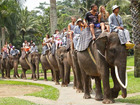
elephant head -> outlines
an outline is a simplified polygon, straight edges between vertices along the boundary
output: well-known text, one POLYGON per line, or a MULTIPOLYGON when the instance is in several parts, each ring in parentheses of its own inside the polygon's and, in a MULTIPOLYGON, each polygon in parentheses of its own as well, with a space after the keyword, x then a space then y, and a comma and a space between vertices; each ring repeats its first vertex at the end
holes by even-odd
POLYGON ((62 48, 57 49, 56 54, 57 58, 59 59, 62 64, 64 57, 64 56, 67 52, 66 48, 64 47, 60 47, 62 48))
POLYGON ((120 87, 122 92, 122 96, 124 99, 127 95, 126 86, 127 88, 127 78, 126 69, 127 53, 126 46, 121 44, 117 33, 111 33, 108 37, 108 42, 106 50, 106 59, 107 61, 110 65, 115 67, 115 71, 116 77, 120 85, 120 87))
POLYGON ((100 55, 104 57, 111 67, 115 68, 115 74, 118 82, 120 86, 119 85, 119 90, 120 88, 122 92, 122 96, 124 99, 127 95, 126 86, 127 88, 127 81, 126 68, 127 52, 125 45, 123 45, 121 44, 117 33, 114 32, 109 34, 105 33, 101 34, 97 40, 96 39, 97 50, 100 55))

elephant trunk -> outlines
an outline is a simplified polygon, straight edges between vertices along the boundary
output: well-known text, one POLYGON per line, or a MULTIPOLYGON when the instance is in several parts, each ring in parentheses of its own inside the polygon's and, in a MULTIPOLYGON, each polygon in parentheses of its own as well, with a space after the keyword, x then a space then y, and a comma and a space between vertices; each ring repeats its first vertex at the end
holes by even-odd
POLYGON ((127 77, 126 66, 122 68, 121 66, 115 66, 115 72, 117 80, 120 85, 122 93, 122 97, 125 98, 127 97, 127 89, 126 91, 127 85, 127 77))
POLYGON ((36 65, 37 75, 37 79, 39 79, 39 62, 35 62, 37 63, 34 65, 36 65))

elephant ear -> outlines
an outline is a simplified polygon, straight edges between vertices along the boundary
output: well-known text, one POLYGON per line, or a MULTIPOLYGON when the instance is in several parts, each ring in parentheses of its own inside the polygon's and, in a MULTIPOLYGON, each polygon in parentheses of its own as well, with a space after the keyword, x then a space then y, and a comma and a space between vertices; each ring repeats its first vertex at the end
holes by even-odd
POLYGON ((97 39, 95 41, 97 49, 101 52, 103 53, 101 54, 105 54, 105 50, 107 45, 108 39, 108 37, 109 33, 105 32, 103 33, 101 33, 97 39))

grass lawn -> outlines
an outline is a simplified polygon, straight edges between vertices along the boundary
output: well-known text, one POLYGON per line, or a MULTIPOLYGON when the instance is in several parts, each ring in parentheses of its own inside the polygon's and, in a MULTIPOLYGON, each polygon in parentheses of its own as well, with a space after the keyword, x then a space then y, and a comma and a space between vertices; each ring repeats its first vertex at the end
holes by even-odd
POLYGON ((43 87, 44 89, 38 92, 36 92, 29 94, 24 95, 27 96, 33 96, 40 97, 53 100, 57 100, 59 96, 59 90, 51 86, 46 85, 42 84, 33 83, 27 82, 11 81, 0 80, 0 84, 16 85, 29 85, 43 87))
POLYGON ((129 97, 125 99, 117 99, 114 101, 118 102, 127 103, 136 104, 140 104, 140 96, 132 96, 134 97, 129 97))
MULTIPOLYGON (((140 83, 139 85, 140 78, 135 78, 134 76, 134 72, 133 71, 131 72, 126 73, 128 74, 128 81, 127 92, 128 94, 140 92, 140 83)), ((113 84, 114 86, 112 78, 110 76, 110 87, 113 88, 113 84)), ((93 87, 95 90, 95 85, 93 87)), ((121 90, 120 93, 121 95, 121 90)), ((102 87, 103 87, 103 86, 102 85, 102 87)))
POLYGON ((134 66, 134 56, 128 56, 127 59, 127 66, 134 66))
POLYGON ((34 103, 32 103, 32 102, 21 99, 16 98, 12 97, 8 97, 4 98, 0 98, 0 105, 38 105, 34 103))

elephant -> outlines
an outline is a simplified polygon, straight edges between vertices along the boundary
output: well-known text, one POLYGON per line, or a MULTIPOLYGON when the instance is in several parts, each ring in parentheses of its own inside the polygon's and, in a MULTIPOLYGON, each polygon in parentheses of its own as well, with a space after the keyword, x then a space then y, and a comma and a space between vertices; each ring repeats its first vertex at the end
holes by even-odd
POLYGON ((35 55, 31 54, 25 54, 27 53, 23 50, 22 49, 22 54, 19 60, 22 68, 22 71, 21 78, 26 79, 26 71, 29 69, 31 69, 32 73, 32 77, 30 77, 34 80, 37 80, 35 71, 36 71, 37 68, 38 72, 37 70, 38 74, 38 79, 39 77, 39 54, 33 54, 35 55))
POLYGON ((53 73, 54 77, 53 75, 54 79, 55 85, 59 85, 60 83, 59 82, 60 76, 59 78, 60 74, 60 71, 57 63, 56 56, 56 51, 53 55, 51 51, 48 51, 47 56, 46 55, 47 60, 51 67, 53 71, 53 73))
POLYGON ((57 62, 60 72, 60 77, 62 80, 62 82, 61 86, 64 87, 66 86, 67 87, 70 82, 70 69, 71 65, 69 63, 70 59, 68 59, 67 54, 67 52, 66 47, 60 47, 60 48, 56 50, 56 58, 57 62))
POLYGON ((14 70, 14 75, 13 76, 16 80, 17 76, 19 79, 18 69, 19 59, 19 55, 18 54, 13 56, 11 55, 9 55, 9 66, 11 66, 10 70, 11 69, 13 68, 14 70))
POLYGON ((79 68, 82 74, 82 77, 84 81, 84 98, 86 99, 91 98, 90 93, 89 87, 90 77, 95 78, 96 90, 95 100, 103 100, 104 105, 105 104, 109 104, 114 102, 114 98, 117 98, 120 90, 122 91, 122 96, 124 99, 127 95, 126 84, 127 86, 126 72, 126 65, 127 51, 125 45, 121 45, 120 42, 119 38, 117 34, 118 33, 108 33, 104 32, 94 41, 91 42, 86 50, 82 51, 77 51, 76 56, 78 64, 75 64, 75 66, 79 66, 79 68), (114 83, 114 87, 112 89, 110 88, 109 79, 109 70, 111 67, 111 75, 114 83), (104 95, 102 94, 101 83, 101 79, 103 82, 103 90, 104 95), (125 83, 125 87, 124 85, 125 83))
MULTIPOLYGON (((30 58, 29 63, 30 61, 30 63, 33 67, 34 71, 37 71, 37 79, 39 79, 39 66, 40 58, 40 54, 37 52, 33 52, 35 53, 32 53, 28 56, 32 56, 28 58, 30 58)), ((32 76, 33 76, 33 75, 32 74, 32 76)))
POLYGON ((45 55, 41 54, 40 59, 43 71, 44 71, 44 80, 47 81, 47 77, 46 72, 47 70, 51 70, 52 76, 52 82, 54 80, 53 71, 46 57, 47 55, 48 54, 43 54, 45 55))

